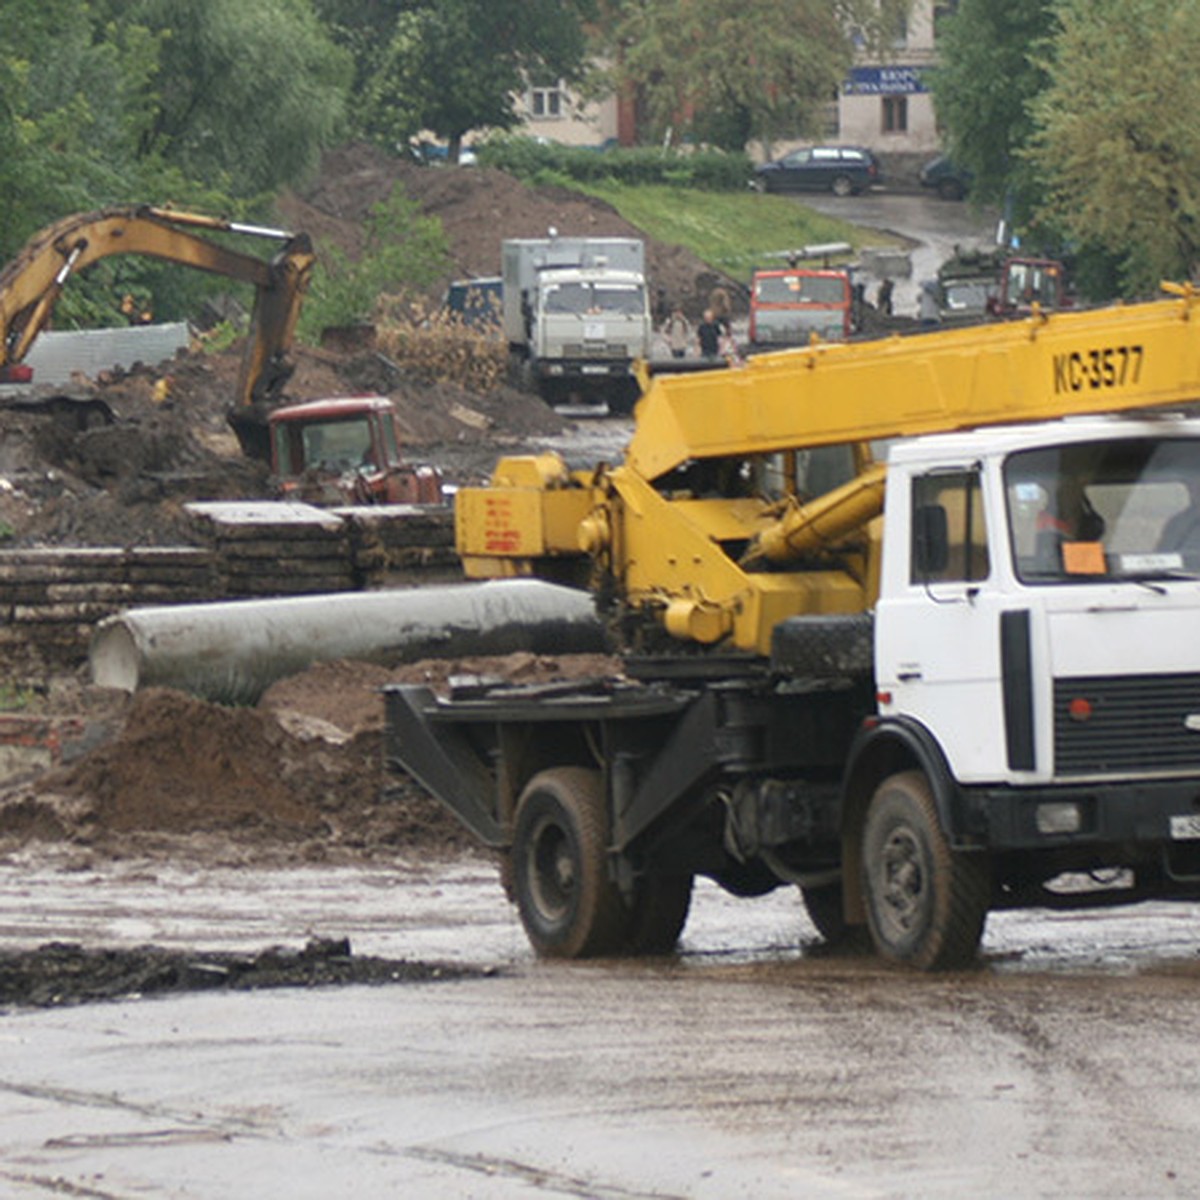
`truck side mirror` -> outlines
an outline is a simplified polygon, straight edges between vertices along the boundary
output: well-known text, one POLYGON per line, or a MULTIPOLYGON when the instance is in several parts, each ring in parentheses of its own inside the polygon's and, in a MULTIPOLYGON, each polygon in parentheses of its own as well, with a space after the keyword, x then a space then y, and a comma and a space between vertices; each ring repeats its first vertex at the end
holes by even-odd
POLYGON ((939 575, 946 570, 949 556, 948 522, 946 508, 940 504, 926 504, 915 507, 912 540, 913 577, 925 579, 939 575))

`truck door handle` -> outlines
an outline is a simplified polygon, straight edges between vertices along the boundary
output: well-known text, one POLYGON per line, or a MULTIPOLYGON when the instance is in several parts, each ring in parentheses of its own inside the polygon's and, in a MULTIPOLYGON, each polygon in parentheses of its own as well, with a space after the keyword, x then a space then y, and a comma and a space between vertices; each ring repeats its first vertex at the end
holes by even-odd
POLYGON ((918 668, 910 668, 910 669, 898 671, 897 677, 900 682, 908 682, 922 679, 922 671, 918 668))

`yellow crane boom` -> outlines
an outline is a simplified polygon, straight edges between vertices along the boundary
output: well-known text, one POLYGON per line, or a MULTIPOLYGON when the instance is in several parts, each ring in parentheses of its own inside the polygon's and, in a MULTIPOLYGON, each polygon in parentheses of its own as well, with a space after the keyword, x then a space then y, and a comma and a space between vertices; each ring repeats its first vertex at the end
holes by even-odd
POLYGON ((1050 315, 1037 313, 1027 320, 855 343, 821 343, 805 348, 754 357, 735 371, 657 377, 638 406, 636 427, 624 463, 646 479, 656 479, 690 460, 769 453, 794 448, 901 437, 990 425, 1169 404, 1200 398, 1200 295, 1187 285, 1165 285, 1178 299, 1050 315))
POLYGON ((753 358, 743 369, 654 378, 636 409, 636 427, 621 465, 571 474, 552 458, 502 460, 488 488, 460 490, 456 502, 459 551, 468 575, 568 575, 567 564, 588 565, 592 584, 676 638, 766 654, 775 623, 799 613, 848 613, 869 610, 877 594, 884 471, 872 461, 869 444, 887 439, 1084 414, 1185 405, 1200 400, 1200 296, 1188 286, 1169 286, 1171 300, 1048 316, 1038 312, 1023 321, 857 343, 827 343, 753 358), (816 491, 801 479, 800 457, 828 447, 847 447, 847 469, 816 491))

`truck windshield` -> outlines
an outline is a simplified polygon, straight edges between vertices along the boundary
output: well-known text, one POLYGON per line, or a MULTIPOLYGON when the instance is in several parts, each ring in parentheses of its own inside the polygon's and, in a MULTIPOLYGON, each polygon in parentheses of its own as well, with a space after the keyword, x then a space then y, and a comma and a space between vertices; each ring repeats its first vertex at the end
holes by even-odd
POLYGON ((1054 264, 1016 261, 1010 264, 1008 270, 1007 293, 1008 302, 1012 304, 1028 304, 1036 302, 1046 305, 1057 304, 1059 285, 1059 269, 1054 264))
POLYGON ((646 306, 644 288, 634 284, 624 285, 609 283, 572 282, 551 285, 545 290, 544 309, 545 313, 568 313, 580 315, 597 314, 639 316, 643 314, 646 306))
POLYGON ((275 431, 278 471, 281 476, 298 475, 313 469, 342 473, 374 464, 370 420, 366 413, 347 418, 286 422, 276 422, 275 431))
POLYGON ((786 305, 805 304, 845 306, 848 302, 845 280, 840 277, 797 274, 759 276, 755 281, 755 300, 761 304, 781 304, 786 305))
POLYGON ((1104 581, 1188 576, 1200 572, 1200 439, 1185 437, 1106 440, 1047 447, 1011 454, 1004 467, 1007 509, 1016 573, 1023 581, 1037 583, 1104 581))
POLYGON ((954 280, 943 284, 943 309, 950 312, 981 313, 986 312, 988 302, 995 289, 993 284, 982 280, 954 280))

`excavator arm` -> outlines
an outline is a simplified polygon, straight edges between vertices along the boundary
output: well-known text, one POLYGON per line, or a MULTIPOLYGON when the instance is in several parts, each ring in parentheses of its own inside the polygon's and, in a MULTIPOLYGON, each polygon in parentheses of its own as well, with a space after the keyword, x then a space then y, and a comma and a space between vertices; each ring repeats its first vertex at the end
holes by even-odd
MULTIPOLYGON (((251 284, 256 289, 251 328, 237 386, 234 410, 247 414, 274 401, 290 373, 286 359, 315 259, 309 236, 163 208, 142 206, 109 209, 66 217, 35 235, 0 275, 0 367, 20 363, 51 318, 56 302, 70 277, 103 258, 120 254, 145 255, 251 284), (233 234, 261 238, 280 246, 268 260, 242 252, 202 236, 203 232, 233 234)), ((232 418, 248 452, 258 451, 243 432, 259 423, 232 418)))

